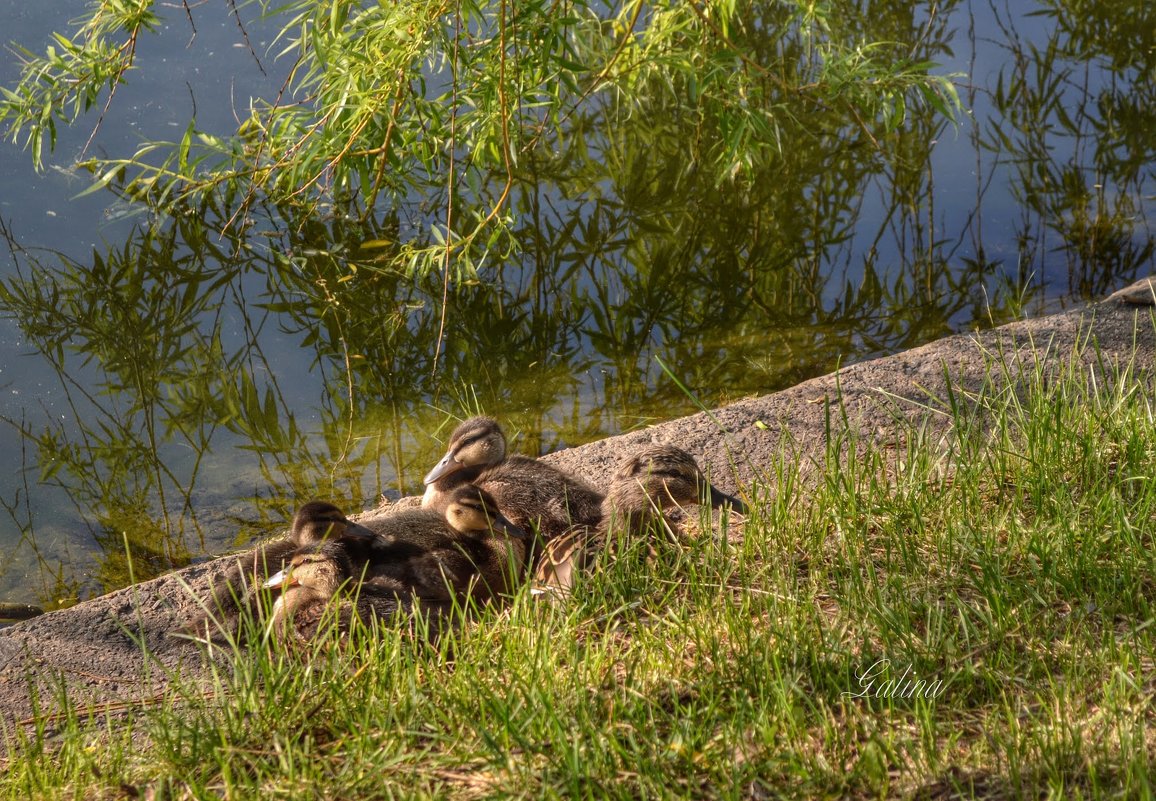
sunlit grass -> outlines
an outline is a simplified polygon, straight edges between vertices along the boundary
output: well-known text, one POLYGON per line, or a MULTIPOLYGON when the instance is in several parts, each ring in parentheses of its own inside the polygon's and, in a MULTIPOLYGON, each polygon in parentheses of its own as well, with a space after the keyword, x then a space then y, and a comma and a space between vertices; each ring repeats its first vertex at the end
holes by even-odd
POLYGON ((791 463, 764 466, 769 481, 745 488, 759 500, 742 537, 701 536, 601 566, 565 603, 551 605, 524 593, 507 610, 492 610, 436 648, 418 647, 398 631, 380 631, 339 648, 322 642, 311 657, 259 644, 241 650, 138 714, 101 723, 67 715, 56 739, 36 730, 22 734, 0 786, 7 795, 46 798, 154 798, 617 797, 1151 798, 1150 774, 1156 746, 1156 628, 1153 611, 1156 583, 1156 429, 1151 376, 1126 367, 1073 363, 1021 376, 997 368, 981 392, 937 400, 939 424, 906 432, 887 448, 836 436, 818 481, 802 482, 791 463))

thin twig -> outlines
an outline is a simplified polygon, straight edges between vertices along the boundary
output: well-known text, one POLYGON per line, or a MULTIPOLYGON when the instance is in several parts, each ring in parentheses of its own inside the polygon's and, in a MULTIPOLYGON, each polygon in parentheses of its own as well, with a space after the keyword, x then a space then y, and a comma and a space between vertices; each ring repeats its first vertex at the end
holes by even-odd
MULTIPOLYGON (((253 179, 250 183, 245 197, 222 227, 221 236, 223 237, 240 215, 249 208, 256 194, 259 174, 261 172, 260 161, 269 140, 268 128, 262 127, 257 149, 252 162, 253 166, 251 173, 253 179)), ((297 60, 289 72, 281 86, 270 110, 270 119, 281 105, 281 101, 288 89, 294 74, 301 64, 302 57, 298 56, 297 60)), ((267 168, 270 174, 284 161, 267 168)))
POLYGON ((456 172, 456 127, 458 107, 459 66, 459 50, 461 35, 461 8, 458 4, 455 14, 455 32, 453 52, 453 79, 452 106, 450 114, 450 128, 449 161, 447 181, 447 202, 445 244, 443 259, 443 290, 439 321, 439 326, 431 368, 431 376, 436 375, 440 353, 443 345, 448 301, 450 261, 452 249, 454 183, 456 172))
POLYGON ((81 161, 94 140, 101 127, 106 114, 110 107, 123 74, 134 64, 137 39, 139 28, 131 33, 128 40, 121 49, 121 54, 127 49, 128 53, 127 62, 117 71, 115 76, 110 82, 109 94, 93 129, 79 155, 76 161, 81 161))
MULTIPOLYGON (((172 698, 173 694, 172 690, 166 690, 145 698, 111 701, 85 707, 84 712, 90 715, 95 713, 124 711, 138 707, 147 707, 172 698)), ((66 719, 75 713, 71 711, 64 711, 44 716, 34 716, 17 721, 18 725, 32 725, 54 723, 66 719)), ((218 693, 217 689, 205 690, 199 695, 200 699, 207 699, 215 697, 218 693)))
POLYGON ((231 14, 234 18, 239 29, 246 46, 258 67, 262 75, 267 77, 267 74, 260 60, 253 47, 248 35, 247 31, 241 18, 235 0, 227 0, 231 14))
POLYGON ((405 84, 403 71, 398 75, 398 85, 393 105, 383 138, 382 143, 379 147, 357 155, 378 156, 378 164, 374 180, 369 197, 365 198, 366 207, 363 219, 371 215, 373 205, 378 197, 384 177, 385 170, 389 160, 389 154, 393 133, 404 95, 405 84))
POLYGON ((188 20, 192 33, 189 40, 186 44, 186 47, 190 47, 195 40, 197 35, 197 31, 188 0, 182 0, 182 7, 185 12, 187 20, 188 20))

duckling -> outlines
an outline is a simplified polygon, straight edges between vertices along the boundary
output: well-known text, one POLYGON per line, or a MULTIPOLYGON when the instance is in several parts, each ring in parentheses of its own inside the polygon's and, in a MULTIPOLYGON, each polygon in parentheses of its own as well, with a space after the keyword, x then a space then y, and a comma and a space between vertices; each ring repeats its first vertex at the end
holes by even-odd
POLYGON ((451 434, 446 455, 424 478, 426 489, 422 503, 423 508, 442 509, 454 487, 466 482, 474 483, 492 495, 502 513, 526 532, 536 531, 541 538, 548 541, 577 525, 595 525, 601 518, 602 493, 588 483, 536 459, 524 456, 506 454, 506 437, 494 418, 478 416, 466 420, 451 434))
POLYGON ((304 640, 313 639, 326 621, 331 621, 342 632, 347 632, 355 619, 365 624, 374 619, 386 623, 409 622, 415 626, 419 613, 428 621, 425 632, 432 641, 449 626, 453 603, 417 598, 406 592, 378 584, 358 584, 355 563, 346 543, 331 540, 305 546, 294 554, 286 567, 263 582, 266 588, 281 588, 281 593, 273 606, 267 630, 280 640, 292 637, 304 640))
POLYGON ((672 445, 657 444, 645 448, 622 462, 613 479, 602 508, 603 516, 608 524, 617 523, 631 531, 640 531, 655 522, 669 522, 665 515, 665 510, 706 501, 715 509, 728 505, 735 511, 746 515, 747 506, 738 498, 722 492, 707 480, 693 456, 684 450, 672 445))
POLYGON ((729 507, 744 515, 748 510, 742 501, 719 490, 706 479, 692 455, 672 445, 651 445, 623 461, 613 478, 602 507, 602 518, 597 526, 578 526, 549 543, 535 571, 534 580, 537 592, 568 592, 573 586, 575 570, 588 567, 596 553, 605 546, 611 528, 636 536, 660 527, 670 531, 674 524, 665 513, 667 509, 706 502, 715 508, 729 507))
POLYGON ((422 508, 444 509, 451 491, 459 485, 473 482, 484 469, 498 464, 505 460, 507 455, 507 440, 496 419, 485 416, 474 416, 462 422, 450 436, 445 455, 427 474, 422 480, 426 488, 422 500, 422 508))
POLYGON ((378 541, 366 566, 365 584, 383 583, 390 587, 403 586, 420 598, 448 601, 484 603, 513 591, 516 576, 523 573, 527 554, 527 533, 501 513, 493 497, 475 484, 464 484, 449 492, 443 514, 428 508, 405 510, 366 522, 376 531, 378 541))
POLYGON ((215 621, 228 623, 231 628, 242 608, 253 609, 256 599, 252 589, 271 573, 281 568, 295 552, 301 549, 319 545, 327 541, 343 542, 362 559, 368 558, 369 551, 374 547, 375 533, 347 519, 341 510, 330 502, 312 501, 300 507, 295 514, 288 537, 272 541, 238 557, 228 572, 214 583, 207 602, 207 610, 176 629, 175 634, 204 634, 209 623, 215 621))

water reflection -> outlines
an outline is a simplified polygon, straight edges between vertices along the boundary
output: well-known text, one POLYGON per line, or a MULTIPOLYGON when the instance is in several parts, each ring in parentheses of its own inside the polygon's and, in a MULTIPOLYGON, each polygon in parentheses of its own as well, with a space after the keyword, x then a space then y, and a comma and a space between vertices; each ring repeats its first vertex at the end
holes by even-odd
MULTIPOLYGON (((3 577, 27 599, 49 607, 129 582, 143 579, 279 527, 302 499, 326 496, 354 509, 415 489, 440 452, 446 417, 481 408, 506 418, 523 452, 540 453, 695 409, 657 363, 661 360, 708 405, 781 388, 850 362, 908 348, 963 327, 999 323, 1051 300, 1100 294, 1151 265, 1153 243, 1142 204, 1152 173, 1152 50, 1131 36, 1094 35, 1061 4, 1042 5, 1052 23, 1040 41, 1020 39, 1006 10, 978 21, 954 3, 914 16, 908 3, 892 3, 836 18, 876 39, 906 42, 905 58, 949 58, 955 34, 966 28, 973 52, 1003 54, 989 93, 971 86, 977 124, 959 136, 930 110, 908 106, 906 119, 847 120, 800 97, 784 97, 783 114, 806 117, 806 126, 783 126, 742 183, 717 185, 693 161, 712 150, 695 121, 672 115, 657 98, 621 122, 621 108, 593 104, 518 162, 510 257, 483 266, 474 280, 444 285, 437 275, 413 283, 384 267, 404 244, 415 247, 429 206, 405 205, 371 214, 351 203, 323 219, 257 206, 231 227, 236 208, 202 206, 80 259, 31 249, 7 231, 12 267, 2 283, 2 307, 58 379, 65 415, 29 408, 6 420, 20 435, 26 469, 0 500, 22 535, 10 547, 38 578, 3 577), (990 207, 1018 209, 1007 225, 991 223, 990 207), (954 145, 947 166, 937 154, 954 145)), ((807 42, 787 39, 752 46, 792 50, 806 64, 807 42)))
POLYGON ((1143 204, 1156 153, 1156 142, 1151 133, 1156 122, 1154 78, 1156 11, 1148 3, 1112 2, 1095 7, 1054 1, 1040 3, 1040 14, 1052 23, 1044 41, 1027 41, 1015 35, 1015 21, 1009 11, 995 11, 996 22, 1005 33, 1006 65, 992 86, 992 101, 997 112, 982 129, 982 144, 1013 169, 1012 193, 1022 207, 1015 234, 1020 263, 1040 265, 1050 281, 1065 281, 1071 293, 1080 297, 1103 295, 1124 277, 1131 279, 1151 266, 1154 242, 1143 204))

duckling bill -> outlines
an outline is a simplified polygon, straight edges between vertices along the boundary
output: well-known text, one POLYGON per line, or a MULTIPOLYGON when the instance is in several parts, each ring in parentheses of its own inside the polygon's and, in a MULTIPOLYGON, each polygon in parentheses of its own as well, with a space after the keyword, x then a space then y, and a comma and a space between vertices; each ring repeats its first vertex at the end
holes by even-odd
POLYGON ((451 435, 445 455, 423 478, 423 484, 429 487, 456 475, 455 483, 472 482, 483 468, 500 463, 506 458, 507 441, 501 427, 493 417, 475 416, 461 423, 451 435))

